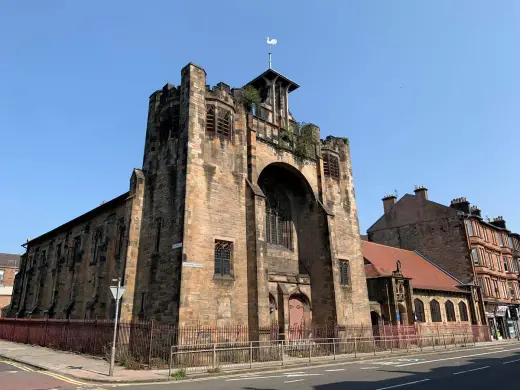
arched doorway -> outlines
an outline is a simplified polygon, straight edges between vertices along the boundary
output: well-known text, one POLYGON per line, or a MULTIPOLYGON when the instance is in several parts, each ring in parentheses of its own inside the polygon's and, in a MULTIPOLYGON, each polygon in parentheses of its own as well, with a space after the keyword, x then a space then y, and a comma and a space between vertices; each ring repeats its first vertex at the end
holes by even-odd
MULTIPOLYGON (((330 253, 322 248, 329 248, 329 239, 327 217, 324 206, 317 202, 315 192, 301 170, 287 163, 277 162, 265 166, 258 175, 257 183, 263 194, 264 209, 257 228, 263 229, 263 245, 258 249, 263 251, 268 273, 284 283, 289 291, 299 288, 298 283, 310 285, 310 295, 313 301, 320 302, 314 309, 312 316, 313 325, 324 326, 337 322, 334 291, 334 285, 329 282, 333 279, 333 266, 330 253), (294 275, 298 276, 295 281, 294 275)), ((308 297, 304 298, 290 296, 290 302, 284 301, 284 307, 279 300, 279 319, 284 321, 283 327, 311 326, 310 303, 308 297)), ((261 209, 254 209, 251 213, 259 213, 261 209)))
POLYGON ((370 312, 371 318, 371 322, 373 327, 379 327, 380 325, 380 315, 376 311, 372 311, 370 312))
POLYGON ((291 296, 289 300, 289 321, 291 328, 305 327, 305 317, 304 319, 305 311, 305 304, 301 296, 291 296))
POLYGON ((399 304, 398 307, 399 313, 399 317, 398 324, 403 325, 408 325, 408 316, 406 308, 403 304, 399 304))

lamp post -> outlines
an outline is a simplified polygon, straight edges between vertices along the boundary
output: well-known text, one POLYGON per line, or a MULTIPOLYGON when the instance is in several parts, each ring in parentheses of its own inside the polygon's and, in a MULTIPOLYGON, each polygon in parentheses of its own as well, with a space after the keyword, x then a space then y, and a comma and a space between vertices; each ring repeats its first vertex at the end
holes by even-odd
POLYGON ((115 299, 116 303, 114 325, 114 330, 110 361, 109 372, 109 376, 113 376, 114 367, 115 363, 115 357, 117 337, 117 330, 119 310, 119 301, 125 291, 125 287, 121 287, 121 280, 122 279, 118 278, 111 281, 117 281, 117 287, 110 287, 112 293, 115 299))

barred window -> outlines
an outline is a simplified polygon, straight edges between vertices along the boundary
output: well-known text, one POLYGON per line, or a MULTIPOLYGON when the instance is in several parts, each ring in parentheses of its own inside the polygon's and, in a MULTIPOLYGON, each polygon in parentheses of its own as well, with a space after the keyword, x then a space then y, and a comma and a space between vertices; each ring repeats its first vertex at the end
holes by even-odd
POLYGON ((324 172, 325 176, 328 176, 334 178, 340 178, 339 160, 336 156, 326 153, 323 156, 323 162, 324 172))
POLYGON ((462 301, 458 304, 459 308, 460 320, 462 321, 468 321, 468 317, 467 308, 466 304, 462 301))
POLYGON ((214 135, 216 130, 215 127, 215 107, 213 106, 207 106, 206 119, 206 133, 209 135, 214 135))
POLYGON ((216 240, 215 243, 215 251, 214 255, 215 267, 215 274, 223 276, 226 275, 231 275, 231 264, 233 249, 233 243, 228 241, 216 240))
POLYGON ((430 308, 432 320, 432 322, 442 322, 442 316, 441 314, 439 302, 436 300, 432 300, 430 303, 430 308))
POLYGON ((339 261, 340 271, 340 280, 341 286, 346 286, 350 285, 350 274, 349 265, 348 261, 344 260, 339 261))
POLYGON ((231 140, 232 138, 232 116, 230 111, 222 108, 217 108, 212 105, 208 105, 206 109, 206 133, 211 136, 217 136, 221 138, 231 140))
POLYGON ((286 194, 275 188, 273 191, 264 191, 267 193, 266 200, 266 238, 268 243, 283 246, 289 249, 292 249, 292 234, 291 221, 290 204, 286 194))
POLYGON ((449 300, 445 302, 445 308, 447 319, 447 321, 451 322, 456 321, 456 317, 453 303, 449 300))
POLYGON ((220 137, 227 139, 231 139, 231 115, 229 111, 221 109, 218 110, 217 123, 217 135, 220 137))
POLYGON ((424 303, 419 299, 415 299, 414 302, 415 311, 416 321, 419 322, 426 322, 425 319, 424 303))

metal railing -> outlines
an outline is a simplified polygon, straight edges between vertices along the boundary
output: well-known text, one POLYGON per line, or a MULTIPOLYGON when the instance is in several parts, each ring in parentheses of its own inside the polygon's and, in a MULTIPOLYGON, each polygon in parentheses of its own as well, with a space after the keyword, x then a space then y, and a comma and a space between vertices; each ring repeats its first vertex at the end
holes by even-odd
POLYGON ((334 338, 316 339, 305 339, 293 341, 279 340, 264 342, 253 341, 233 344, 227 343, 218 344, 172 346, 170 351, 169 368, 169 377, 175 371, 182 370, 186 372, 198 372, 202 371, 217 372, 223 369, 238 369, 251 368, 259 366, 283 366, 298 363, 322 360, 334 360, 338 358, 371 356, 384 355, 402 352, 423 351, 461 347, 475 344, 473 334, 458 334, 456 333, 425 336, 370 337, 345 339, 334 338))

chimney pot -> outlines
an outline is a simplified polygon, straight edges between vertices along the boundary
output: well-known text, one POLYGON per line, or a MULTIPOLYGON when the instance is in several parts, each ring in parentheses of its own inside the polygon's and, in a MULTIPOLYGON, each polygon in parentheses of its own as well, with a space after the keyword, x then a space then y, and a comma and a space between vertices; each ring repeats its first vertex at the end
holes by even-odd
POLYGON ((391 194, 387 195, 382 199, 384 208, 384 214, 388 214, 396 202, 397 197, 395 195, 391 194))
POLYGON ((415 187, 414 192, 416 196, 425 201, 428 200, 428 190, 427 188, 423 186, 415 185, 415 187))

